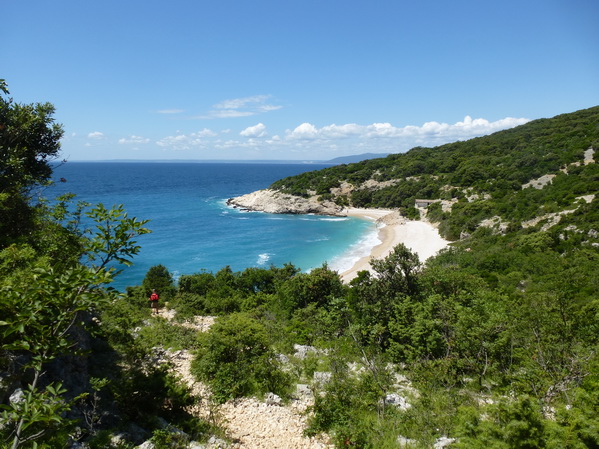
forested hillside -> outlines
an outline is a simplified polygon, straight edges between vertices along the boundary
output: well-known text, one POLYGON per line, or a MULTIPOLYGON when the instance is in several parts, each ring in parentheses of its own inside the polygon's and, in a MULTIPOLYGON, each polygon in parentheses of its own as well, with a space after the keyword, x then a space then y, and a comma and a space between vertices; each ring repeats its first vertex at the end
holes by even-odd
MULTIPOLYGON (((14 103, 3 82, 0 109, 0 310, 0 447, 148 449, 218 447, 253 447, 243 438, 267 439, 248 430, 234 437, 223 414, 250 396, 259 398, 261 414, 304 401, 309 403, 303 448, 325 440, 337 448, 599 448, 599 216, 596 195, 599 180, 593 154, 599 143, 599 107, 568 114, 477 139, 329 169, 279 181, 273 186, 300 195, 320 195, 350 206, 397 207, 413 217, 424 213, 455 241, 452 247, 424 264, 403 245, 346 285, 327 265, 305 274, 293 266, 186 273, 175 282, 167 268, 159 264, 150 269, 141 285, 129 287, 122 295, 108 287, 122 264, 130 264, 138 250, 137 237, 149 231, 144 220, 129 217, 121 207, 79 204, 71 195, 50 201, 40 196, 52 173, 49 161, 58 157, 62 128, 54 122, 52 105, 14 103), (176 373, 173 354, 191 358, 191 384, 206 386, 198 393, 176 373), (146 301, 152 288, 160 292, 162 311, 152 315, 146 301), (413 207, 415 199, 443 200, 420 211, 413 207)), ((279 447, 292 447, 290 441, 280 441, 279 447)))
POLYGON ((442 207, 441 201, 430 209, 429 219, 440 222, 442 235, 452 240, 458 239, 462 232, 470 233, 476 229, 482 220, 493 218, 512 228, 517 228, 527 221, 566 209, 576 209, 580 197, 599 191, 597 164, 585 164, 585 158, 593 160, 594 149, 599 148, 599 106, 549 119, 535 120, 519 127, 463 142, 452 143, 433 148, 415 148, 404 154, 397 154, 353 164, 337 166, 276 181, 270 188, 301 196, 317 195, 323 199, 331 199, 339 204, 360 207, 400 208, 407 216, 417 218, 418 214, 414 207, 416 199, 442 200, 446 207, 442 207), (527 184, 541 177, 551 178, 544 188, 525 188, 527 184))

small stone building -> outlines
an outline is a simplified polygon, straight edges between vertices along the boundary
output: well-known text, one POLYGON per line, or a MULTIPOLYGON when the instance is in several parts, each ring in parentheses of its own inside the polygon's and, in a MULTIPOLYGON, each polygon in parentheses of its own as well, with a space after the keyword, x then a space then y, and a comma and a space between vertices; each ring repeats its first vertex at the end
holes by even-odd
POLYGON ((439 201, 437 200, 417 199, 415 201, 415 207, 420 208, 426 208, 431 204, 432 204, 439 201))

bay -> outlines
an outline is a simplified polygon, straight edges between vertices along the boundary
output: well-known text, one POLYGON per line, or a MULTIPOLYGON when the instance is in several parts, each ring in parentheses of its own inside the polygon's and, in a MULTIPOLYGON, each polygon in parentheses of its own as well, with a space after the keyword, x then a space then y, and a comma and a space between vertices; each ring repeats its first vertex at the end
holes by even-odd
POLYGON ((94 204, 102 203, 107 207, 122 203, 130 216, 151 220, 147 225, 153 233, 137 238, 142 250, 133 258, 133 265, 124 269, 112 286, 122 291, 127 286, 140 284, 149 268, 159 264, 166 266, 176 279, 181 275, 197 273, 203 270, 215 272, 229 265, 235 272, 250 267, 282 266, 288 262, 306 272, 325 263, 340 272, 351 267, 354 261, 366 254, 376 240, 376 230, 373 223, 358 218, 305 215, 277 215, 255 212, 244 212, 226 205, 226 199, 268 187, 274 180, 329 166, 315 164, 235 163, 159 162, 69 162, 55 167, 54 174, 55 184, 47 190, 46 196, 50 197, 69 192, 77 195, 77 199, 94 204))

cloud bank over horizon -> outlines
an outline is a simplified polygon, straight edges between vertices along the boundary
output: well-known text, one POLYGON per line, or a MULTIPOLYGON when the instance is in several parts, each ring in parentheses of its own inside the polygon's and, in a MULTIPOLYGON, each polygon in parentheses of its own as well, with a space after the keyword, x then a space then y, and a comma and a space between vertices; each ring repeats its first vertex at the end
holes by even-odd
MULTIPOLYGON (((508 117, 495 121, 467 116, 463 120, 452 124, 430 121, 419 126, 409 125, 398 127, 387 122, 364 125, 353 123, 339 125, 334 124, 318 127, 311 123, 305 122, 279 133, 272 133, 263 122, 235 131, 228 128, 219 131, 205 128, 195 132, 183 133, 179 132, 153 140, 145 136, 131 135, 115 139, 121 148, 118 157, 127 158, 125 149, 129 146, 136 151, 135 158, 160 159, 273 159, 288 160, 301 159, 326 160, 341 156, 365 153, 401 153, 417 146, 435 146, 482 136, 528 123, 529 119, 508 117)), ((264 107, 265 95, 223 102, 219 104, 223 111, 241 111, 249 105, 264 107)), ((88 133, 87 138, 97 142, 99 138, 105 141, 109 140, 100 130, 88 133)))

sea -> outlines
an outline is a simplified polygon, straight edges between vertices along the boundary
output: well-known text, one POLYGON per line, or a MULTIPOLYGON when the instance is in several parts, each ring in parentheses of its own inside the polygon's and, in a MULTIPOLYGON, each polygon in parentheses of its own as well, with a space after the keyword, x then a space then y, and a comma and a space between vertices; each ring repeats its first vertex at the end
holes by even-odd
POLYGON ((111 285, 122 292, 128 286, 140 285, 149 268, 160 264, 166 266, 176 281, 182 275, 206 271, 215 273, 228 265, 233 271, 241 271, 249 267, 280 267, 289 262, 306 273, 326 263, 332 269, 342 272, 352 267, 358 259, 368 254, 371 248, 378 243, 376 224, 360 218, 311 215, 292 215, 242 211, 226 205, 226 199, 266 188, 277 179, 331 166, 318 164, 284 163, 215 163, 193 162, 68 162, 54 167, 53 178, 55 183, 45 191, 45 196, 51 200, 60 194, 73 193, 78 200, 94 204, 101 203, 107 207, 123 204, 129 216, 149 221, 146 226, 153 232, 136 238, 141 250, 132 259, 132 266, 124 268, 111 285))

